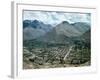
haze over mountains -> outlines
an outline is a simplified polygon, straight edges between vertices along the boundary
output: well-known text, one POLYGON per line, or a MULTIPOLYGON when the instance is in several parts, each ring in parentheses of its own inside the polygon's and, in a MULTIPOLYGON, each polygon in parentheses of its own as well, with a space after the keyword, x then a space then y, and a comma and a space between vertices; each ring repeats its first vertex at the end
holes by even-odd
POLYGON ((23 16, 23 20, 37 20, 44 23, 53 25, 54 26, 64 21, 68 21, 70 24, 78 22, 84 22, 90 24, 91 22, 91 16, 90 18, 91 14, 89 13, 83 13, 71 12, 67 12, 53 11, 36 11, 24 10, 23 13, 24 13, 23 16))
POLYGON ((86 39, 88 39, 86 38, 90 36, 88 36, 90 33, 89 34, 90 30, 90 25, 84 22, 78 22, 71 24, 70 23, 66 21, 62 21, 62 22, 54 26, 50 25, 51 24, 46 24, 40 21, 36 20, 24 20, 23 23, 23 36, 24 40, 34 40, 34 39, 39 41, 50 42, 57 42, 61 43, 62 42, 66 42, 70 41, 70 38, 83 37, 83 34, 86 39))

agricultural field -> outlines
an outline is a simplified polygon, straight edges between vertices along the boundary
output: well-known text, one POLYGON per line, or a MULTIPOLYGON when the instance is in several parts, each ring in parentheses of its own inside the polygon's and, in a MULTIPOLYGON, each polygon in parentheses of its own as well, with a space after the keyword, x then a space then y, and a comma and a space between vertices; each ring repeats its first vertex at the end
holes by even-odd
POLYGON ((24 64, 23 68, 26 69, 30 69, 45 68, 50 68, 65 67, 74 67, 85 66, 89 66, 90 64, 91 59, 90 54, 91 56, 90 52, 91 53, 89 48, 84 42, 84 45, 78 44, 68 45, 67 43, 66 45, 64 44, 61 45, 61 44, 52 45, 54 44, 48 45, 42 45, 42 42, 41 44, 37 44, 34 48, 33 44, 30 49, 26 47, 24 47, 23 52, 23 62, 24 62, 23 66, 24 64), (33 45, 33 49, 32 47, 33 45))

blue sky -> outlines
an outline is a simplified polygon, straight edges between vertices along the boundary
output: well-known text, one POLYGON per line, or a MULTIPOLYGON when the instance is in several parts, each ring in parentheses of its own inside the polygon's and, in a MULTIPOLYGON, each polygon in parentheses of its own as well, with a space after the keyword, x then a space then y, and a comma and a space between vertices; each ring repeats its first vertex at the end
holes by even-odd
POLYGON ((63 21, 68 21, 70 23, 81 22, 85 22, 89 24, 91 23, 91 15, 88 13, 77 13, 63 12, 54 12, 40 11, 30 11, 24 10, 23 13, 23 20, 38 20, 44 22, 46 24, 56 25, 62 22, 63 21))

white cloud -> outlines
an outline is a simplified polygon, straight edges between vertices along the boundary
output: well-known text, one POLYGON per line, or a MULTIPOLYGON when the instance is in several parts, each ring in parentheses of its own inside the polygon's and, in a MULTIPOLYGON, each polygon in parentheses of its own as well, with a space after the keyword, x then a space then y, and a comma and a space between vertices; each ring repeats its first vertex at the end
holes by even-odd
POLYGON ((23 19, 26 20, 26 19, 29 20, 35 20, 35 19, 43 22, 47 24, 53 24, 51 25, 56 24, 58 24, 63 21, 68 21, 70 23, 81 22, 85 22, 90 24, 91 20, 89 19, 91 18, 89 13, 71 13, 67 12, 69 13, 59 12, 53 12, 39 11, 24 11, 23 19))

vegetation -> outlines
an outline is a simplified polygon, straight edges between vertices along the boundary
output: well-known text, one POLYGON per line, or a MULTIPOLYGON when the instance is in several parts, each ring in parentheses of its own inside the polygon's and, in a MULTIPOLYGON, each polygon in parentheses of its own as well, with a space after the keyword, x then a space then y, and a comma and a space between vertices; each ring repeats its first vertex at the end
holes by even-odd
POLYGON ((29 41, 24 41, 23 55, 24 59, 23 57, 24 64, 23 68, 26 69, 30 69, 35 68, 33 69, 42 68, 48 68, 63 67, 69 67, 73 66, 71 67, 82 66, 80 65, 85 66, 89 66, 90 64, 91 58, 91 54, 90 43, 87 43, 81 40, 76 40, 76 41, 74 40, 73 44, 69 44, 53 43, 49 43, 41 42, 34 40, 27 40, 29 41), (66 57, 65 61, 64 58, 65 56, 70 49, 71 46, 73 46, 73 47, 70 52, 70 54, 66 57), (86 63, 88 62, 88 64, 87 65, 83 65, 86 63), (30 66, 31 64, 31 68, 30 66))

